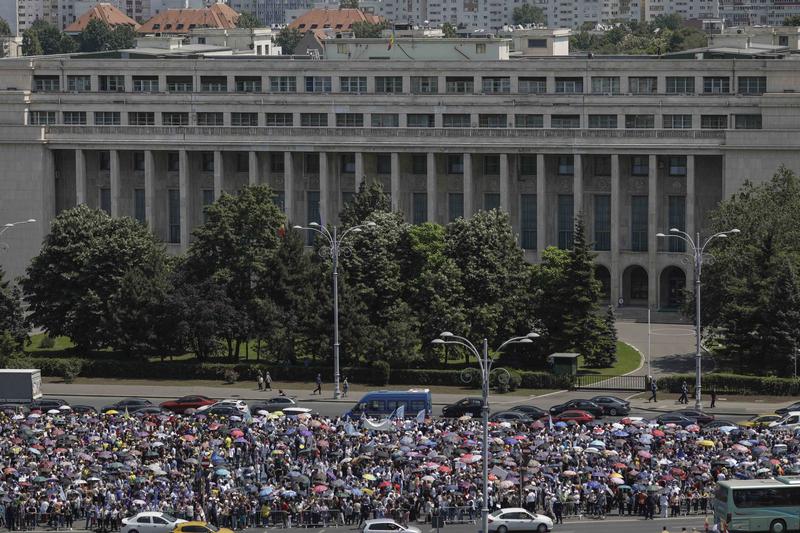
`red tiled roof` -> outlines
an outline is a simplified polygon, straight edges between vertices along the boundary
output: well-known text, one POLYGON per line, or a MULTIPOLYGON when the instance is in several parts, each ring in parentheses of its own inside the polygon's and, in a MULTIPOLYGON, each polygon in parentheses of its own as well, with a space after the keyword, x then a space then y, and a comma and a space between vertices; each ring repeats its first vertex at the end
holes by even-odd
POLYGON ((135 30, 139 28, 139 24, 111 4, 107 3, 99 3, 93 6, 75 21, 66 27, 64 31, 68 33, 79 33, 83 31, 91 20, 97 19, 105 22, 112 28, 122 25, 132 26, 135 30))
POLYGON ((313 9, 303 14, 290 24, 289 27, 305 31, 312 30, 320 30, 329 28, 335 31, 351 31, 353 23, 358 22, 379 23, 384 20, 379 16, 363 12, 362 10, 354 8, 342 8, 340 9, 313 9))
POLYGON ((176 34, 187 34, 192 28, 207 28, 230 29, 235 28, 240 15, 226 4, 215 4, 210 7, 201 9, 186 9, 166 10, 156 15, 140 26, 137 32, 141 34, 157 33, 176 34))

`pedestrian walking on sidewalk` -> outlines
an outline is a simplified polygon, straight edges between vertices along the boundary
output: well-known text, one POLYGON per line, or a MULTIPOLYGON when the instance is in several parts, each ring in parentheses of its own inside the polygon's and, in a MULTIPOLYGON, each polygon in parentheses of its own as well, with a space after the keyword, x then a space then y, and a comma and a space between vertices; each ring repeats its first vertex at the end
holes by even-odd
POLYGON ((317 392, 320 396, 322 393, 322 381, 321 374, 318 373, 316 379, 316 387, 312 394, 317 394, 317 392))
POLYGON ((272 380, 271 376, 269 372, 270 371, 265 371, 265 378, 264 376, 265 384, 265 388, 270 391, 272 391, 272 385, 271 387, 272 380))
POLYGON ((342 382, 343 392, 342 396, 343 398, 347 397, 349 390, 349 384, 348 379, 349 378, 345 377, 343 383, 342 382))
POLYGON ((714 408, 716 403, 717 393, 715 387, 712 386, 710 393, 711 400, 710 407, 710 408, 714 408))
POLYGON ((652 401, 657 402, 657 385, 655 379, 652 377, 650 377, 650 384, 651 396, 648 400, 648 404, 652 401))
POLYGON ((678 401, 679 403, 683 404, 687 404, 688 402, 688 386, 685 380, 682 382, 681 389, 681 395, 678 401))
POLYGON ((260 391, 264 390, 264 381, 261 375, 259 374, 257 379, 258 389, 260 391))

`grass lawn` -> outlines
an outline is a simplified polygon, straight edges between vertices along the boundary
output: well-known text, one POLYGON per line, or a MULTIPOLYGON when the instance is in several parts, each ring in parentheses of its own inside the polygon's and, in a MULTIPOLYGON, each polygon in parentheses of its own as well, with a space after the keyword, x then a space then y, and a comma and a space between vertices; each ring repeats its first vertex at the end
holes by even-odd
POLYGON ((40 348, 40 342, 46 337, 46 333, 41 333, 31 336, 31 344, 25 347, 25 353, 46 353, 63 351, 71 348, 74 346, 68 337, 57 337, 54 339, 55 343, 52 348, 40 348))
POLYGON ((584 374, 617 375, 622 375, 633 371, 637 369, 641 362, 641 356, 633 347, 621 341, 617 341, 617 362, 613 367, 607 368, 588 368, 584 366, 583 356, 580 356, 578 364, 578 374, 584 374))

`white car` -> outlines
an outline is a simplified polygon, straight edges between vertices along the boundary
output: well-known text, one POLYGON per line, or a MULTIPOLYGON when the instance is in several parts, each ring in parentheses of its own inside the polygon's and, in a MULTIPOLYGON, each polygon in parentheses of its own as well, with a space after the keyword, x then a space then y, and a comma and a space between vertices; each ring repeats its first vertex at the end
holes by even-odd
POLYGON ((413 527, 405 527, 390 519, 371 519, 364 522, 362 533, 383 532, 406 533, 421 533, 420 529, 413 527))
POLYGON ((538 533, 544 533, 551 530, 553 526, 553 522, 548 516, 531 513, 523 508, 504 508, 490 514, 488 518, 488 528, 489 532, 505 533, 520 531, 534 531, 538 533))
POLYGON ((221 406, 229 406, 233 407, 239 411, 245 413, 249 411, 247 403, 243 400, 233 399, 225 399, 210 405, 203 406, 196 410, 200 412, 206 411, 212 407, 221 406))
POLYGON ((771 429, 785 429, 792 430, 800 428, 800 411, 792 411, 787 413, 782 417, 779 420, 769 423, 768 428, 771 429))
POLYGON ((122 525, 120 529, 120 533, 170 533, 175 529, 178 524, 187 522, 185 520, 179 519, 167 513, 151 511, 139 513, 132 517, 126 518, 121 521, 122 525))

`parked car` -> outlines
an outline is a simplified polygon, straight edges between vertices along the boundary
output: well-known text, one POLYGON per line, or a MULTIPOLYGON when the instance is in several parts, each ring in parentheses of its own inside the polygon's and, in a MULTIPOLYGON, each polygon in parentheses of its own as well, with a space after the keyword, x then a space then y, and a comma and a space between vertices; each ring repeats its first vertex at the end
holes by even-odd
POLYGON ((675 411, 672 413, 680 415, 696 420, 697 425, 704 425, 714 421, 715 417, 714 415, 703 412, 703 411, 691 409, 684 409, 682 410, 675 411))
POLYGON ((399 533, 422 533, 419 528, 410 526, 406 527, 390 519, 371 519, 365 521, 362 533, 392 532, 399 533))
POLYGON ((247 403, 243 400, 235 399, 225 399, 208 405, 202 406, 196 410, 199 412, 206 412, 215 407, 219 407, 228 406, 233 408, 242 413, 248 412, 248 407, 247 403))
POLYGON ((159 406, 153 405, 151 406, 145 406, 133 412, 133 414, 139 416, 154 415, 171 414, 171 412, 159 406))
POLYGON ((791 411, 783 416, 782 418, 769 424, 768 428, 773 429, 788 429, 792 430, 800 428, 800 411, 791 411))
POLYGON ((97 414, 97 409, 92 406, 86 405, 72 405, 72 412, 78 414, 91 414, 89 415, 97 414))
POLYGON ((751 417, 745 421, 739 422, 739 426, 746 428, 751 428, 758 429, 768 427, 770 423, 774 422, 782 418, 782 415, 776 414, 761 414, 759 415, 755 415, 751 417))
POLYGON ((167 513, 151 511, 141 512, 134 516, 128 518, 124 518, 121 522, 120 533, 170 533, 180 524, 188 522, 185 520, 179 519, 167 513))
POLYGON ((800 411, 800 401, 799 401, 782 408, 778 409, 774 412, 780 415, 784 415, 790 412, 800 411))
POLYGON ((479 397, 466 397, 454 403, 444 406, 442 410, 442 416, 446 418, 458 418, 465 415, 469 415, 476 417, 480 415, 483 405, 483 400, 479 397))
POLYGON ((283 409, 295 406, 296 402, 293 398, 285 396, 277 396, 266 400, 258 401, 250 405, 250 412, 254 415, 261 411, 271 412, 276 411, 282 411, 283 409))
POLYGON ((490 514, 488 518, 488 530, 492 533, 504 533, 520 531, 534 531, 538 533, 545 533, 549 531, 553 528, 553 524, 552 519, 544 515, 532 513, 522 508, 504 508, 490 514))
POLYGON ((38 410, 44 412, 54 409, 58 410, 61 406, 68 405, 67 401, 62 399, 54 398, 41 398, 31 402, 28 406, 30 410, 38 410))
POLYGON ((510 410, 519 412, 523 413, 527 415, 533 419, 538 419, 547 416, 548 412, 535 406, 525 405, 519 405, 511 408, 510 410))
POLYGON ((151 401, 141 398, 126 398, 128 399, 121 400, 110 405, 106 406, 101 409, 101 412, 106 412, 112 410, 123 412, 127 410, 128 413, 132 413, 140 409, 153 405, 151 401))
POLYGON ((205 396, 199 395, 189 395, 160 403, 160 407, 175 413, 183 413, 188 409, 197 409, 206 405, 213 405, 216 401, 205 396))
POLYGON ((209 523, 197 521, 191 521, 187 522, 178 523, 172 533, 235 533, 231 530, 226 528, 219 528, 209 523))
POLYGON ((659 416, 656 420, 659 425, 674 424, 684 428, 690 425, 697 425, 697 421, 695 419, 689 418, 680 414, 674 413, 667 413, 659 416))
POLYGON ((704 429, 717 429, 725 427, 737 428, 737 424, 735 422, 728 420, 722 420, 718 419, 704 425, 704 429))
POLYGON ((589 400, 601 406, 604 410, 604 414, 611 416, 626 416, 630 411, 630 402, 614 396, 595 396, 589 400))
POLYGON ((518 411, 499 411, 501 412, 492 413, 489 417, 489 421, 494 422, 518 422, 527 423, 535 421, 526 414, 518 411))
POLYGON ((569 410, 561 412, 560 414, 551 417, 554 422, 566 422, 573 421, 580 424, 588 423, 594 421, 595 417, 589 412, 581 410, 569 410))
POLYGON ((604 414, 604 408, 590 400, 580 399, 574 399, 558 405, 552 406, 548 412, 552 415, 557 415, 565 411, 572 410, 578 410, 585 411, 592 414, 596 418, 601 418, 604 414))

